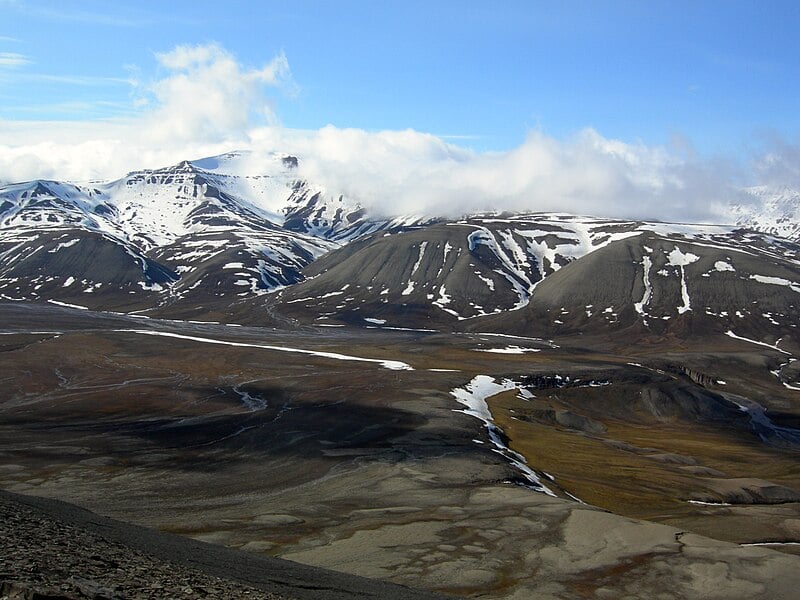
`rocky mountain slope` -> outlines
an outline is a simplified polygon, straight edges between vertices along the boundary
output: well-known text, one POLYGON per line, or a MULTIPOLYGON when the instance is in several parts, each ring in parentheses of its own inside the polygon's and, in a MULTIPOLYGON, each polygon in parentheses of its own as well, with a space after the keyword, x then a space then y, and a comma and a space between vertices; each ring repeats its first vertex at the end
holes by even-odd
POLYGON ((785 343, 798 340, 800 277, 800 245, 747 231, 699 230, 672 231, 662 226, 649 229, 644 225, 641 234, 608 245, 546 278, 536 289, 529 304, 515 315, 501 315, 489 321, 501 331, 565 333, 596 330, 600 327, 625 328, 632 327, 655 334, 674 333, 682 335, 733 332, 758 339, 778 340, 785 336, 785 343))
POLYGON ((83 184, 37 181, 0 187, 0 299, 51 301, 91 308, 179 315, 264 313, 263 308, 303 321, 410 327, 450 327, 490 315, 501 330, 541 334, 585 328, 634 326, 658 333, 681 328, 743 331, 776 339, 785 328, 795 329, 798 280, 797 214, 800 196, 791 190, 747 189, 754 202, 732 205, 730 218, 740 225, 706 226, 638 222, 553 214, 494 214, 451 220, 415 216, 376 220, 358 203, 297 177, 298 157, 276 154, 261 160, 245 153, 231 153, 160 169, 134 172, 114 182, 83 184), (762 233, 749 232, 741 226, 760 228, 762 233))
POLYGON ((298 319, 319 323, 342 322, 360 325, 429 328, 456 327, 523 335, 550 335, 581 331, 633 329, 651 333, 729 331, 759 339, 795 338, 800 324, 800 244, 733 227, 685 225, 606 220, 560 215, 516 215, 505 217, 477 217, 393 235, 374 236, 326 255, 305 269, 308 279, 277 294, 276 309, 298 319))
POLYGON ((271 600, 345 600, 374 597, 398 600, 422 599, 443 600, 443 596, 325 570, 210 545, 103 517, 68 503, 0 491, 0 599, 87 600, 121 600, 127 598, 184 598, 188 600, 201 598, 271 600))

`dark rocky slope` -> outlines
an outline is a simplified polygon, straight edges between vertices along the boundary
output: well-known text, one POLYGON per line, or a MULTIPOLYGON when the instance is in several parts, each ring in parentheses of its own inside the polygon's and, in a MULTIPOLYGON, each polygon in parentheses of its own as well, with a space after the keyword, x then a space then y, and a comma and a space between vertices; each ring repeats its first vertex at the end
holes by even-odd
POLYGON ((132 525, 97 515, 73 505, 54 500, 10 493, 0 490, 0 599, 62 600, 144 598, 198 598, 285 600, 405 599, 434 600, 443 596, 275 559, 270 559, 132 525))

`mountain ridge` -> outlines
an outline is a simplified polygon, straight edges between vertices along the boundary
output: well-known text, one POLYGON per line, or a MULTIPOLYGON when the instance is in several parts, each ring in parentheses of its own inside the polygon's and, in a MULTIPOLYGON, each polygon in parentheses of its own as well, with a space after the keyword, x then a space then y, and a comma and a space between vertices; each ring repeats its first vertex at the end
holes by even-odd
MULTIPOLYGON (((263 317, 263 305, 301 321, 408 327, 453 327, 465 320, 488 317, 521 310, 540 312, 538 331, 552 331, 637 323, 656 332, 671 328, 670 318, 685 322, 691 295, 714 279, 718 287, 739 289, 740 304, 734 307, 717 291, 702 309, 719 323, 738 324, 730 315, 750 313, 745 306, 770 290, 791 310, 800 284, 797 277, 798 247, 794 241, 775 236, 775 232, 793 234, 797 228, 785 213, 800 203, 800 195, 753 187, 768 209, 760 216, 738 204, 731 207, 733 225, 696 225, 543 213, 494 213, 450 219, 433 216, 372 217, 362 204, 298 177, 298 156, 275 153, 265 158, 237 151, 162 168, 134 171, 115 181, 86 184, 39 180, 0 187, 0 294, 3 299, 65 302, 91 308, 166 314, 225 313, 243 318, 247 306, 263 317), (627 251, 637 269, 620 268, 615 274, 627 273, 624 283, 610 273, 604 282, 587 275, 582 278, 550 277, 611 245, 652 235, 667 244, 654 260, 649 246, 627 251), (582 306, 544 306, 542 298, 604 296, 603 288, 616 285, 628 291, 611 293, 617 302, 600 307, 588 299, 582 306), (742 251, 759 256, 764 265, 750 264, 744 276, 736 276, 731 256, 742 251), (643 307, 661 302, 660 315, 654 320, 643 307), (744 225, 757 223, 766 233, 748 232, 744 225), (560 280, 571 281, 560 285, 570 292, 553 293, 560 280), (594 288, 580 292, 592 280, 594 288)), ((791 318, 773 306, 757 315, 768 322, 753 329, 760 331, 791 318)))

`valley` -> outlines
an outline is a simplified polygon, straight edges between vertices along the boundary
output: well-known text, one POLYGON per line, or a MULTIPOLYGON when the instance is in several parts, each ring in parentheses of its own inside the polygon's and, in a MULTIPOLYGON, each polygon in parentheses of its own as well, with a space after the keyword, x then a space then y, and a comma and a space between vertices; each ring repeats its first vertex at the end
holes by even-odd
POLYGON ((769 573, 781 573, 781 585, 791 585, 794 568, 793 545, 743 546, 796 540, 800 502, 796 444, 760 439, 747 415, 717 392, 740 393, 758 378, 765 392, 785 399, 769 403, 770 415, 790 430, 798 418, 788 390, 784 393, 748 343, 725 337, 701 354, 675 344, 667 355, 642 347, 628 354, 587 350, 582 336, 539 340, 490 334, 303 327, 295 330, 160 320, 42 305, 2 303, 4 381, 0 481, 6 490, 65 499, 106 515, 245 550, 447 593, 501 597, 538 593, 545 597, 580 597, 590 588, 637 594, 653 585, 676 585, 676 597, 700 597, 689 574, 704 564, 728 564, 721 589, 734 598, 740 589, 778 590, 769 573), (476 377, 497 383, 487 388, 492 430, 456 399, 476 377), (548 492, 536 491, 512 454, 517 451, 548 492), (706 375, 725 384, 698 385, 678 368, 706 375), (499 438, 511 451, 500 454, 492 438, 499 438))
MULTIPOLYGON (((457 596, 518 599, 645 596, 657 588, 665 598, 789 598, 800 581, 800 334, 800 247, 797 240, 740 225, 661 223, 546 213, 374 217, 360 204, 295 177, 298 157, 274 155, 259 174, 240 170, 238 152, 94 183, 32 182, 0 188, 0 489, 64 500, 110 517, 245 551, 457 596)), ((790 209, 787 192, 769 210, 790 209)))

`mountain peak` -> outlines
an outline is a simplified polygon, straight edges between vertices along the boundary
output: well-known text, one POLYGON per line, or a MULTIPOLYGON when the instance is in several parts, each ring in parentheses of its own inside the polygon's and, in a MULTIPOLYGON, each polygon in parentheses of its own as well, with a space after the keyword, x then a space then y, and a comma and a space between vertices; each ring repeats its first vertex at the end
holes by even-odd
MULTIPOLYGON (((556 284, 538 285, 557 271, 611 243, 647 232, 667 237, 673 245, 662 252, 653 245, 629 251, 641 256, 639 273, 651 275, 644 263, 659 263, 647 285, 659 291, 655 283, 680 271, 667 255, 681 244, 709 243, 733 253, 743 243, 779 247, 787 240, 760 241, 744 228, 792 239, 800 239, 800 193, 789 188, 753 188, 746 190, 741 204, 731 206, 731 219, 738 227, 682 225, 575 216, 564 213, 512 213, 495 211, 454 220, 437 219, 424 215, 381 218, 350 197, 339 195, 299 176, 300 157, 285 153, 228 152, 217 156, 183 161, 164 168, 135 171, 116 181, 83 185, 40 180, 0 187, 0 243, 32 245, 24 236, 51 236, 38 245, 42 253, 62 256, 91 247, 83 238, 101 235, 140 265, 151 259, 183 276, 174 289, 194 285, 214 287, 213 296, 258 294, 303 280, 301 269, 331 249, 360 240, 371 245, 358 272, 347 270, 316 282, 313 296, 337 298, 344 285, 376 267, 375 256, 389 264, 413 254, 403 281, 387 278, 374 310, 383 310, 387 295, 423 314, 431 304, 431 318, 456 321, 524 307, 556 284), (419 238, 384 239, 377 232, 389 235, 419 229, 419 238), (452 295, 471 299, 472 304, 448 300, 452 295), (197 275, 212 267, 216 274, 197 275), (423 262, 438 263, 426 271, 423 262)), ((63 295, 78 281, 97 296, 97 277, 70 273, 59 279, 46 270, 30 287, 63 295)), ((742 272, 772 283, 774 290, 796 292, 797 282, 785 272, 742 266, 742 272)), ((728 254, 702 262, 701 284, 708 278, 729 277, 726 265, 740 268, 728 254)), ((628 312, 633 319, 643 314, 645 303, 642 295, 628 312)), ((26 296, 19 277, 9 297, 26 296)), ((611 316, 621 303, 615 296, 605 307, 611 316)), ((128 259, 104 248, 118 265, 128 259)), ((681 280, 669 279, 671 290, 683 290, 681 280)), ((341 312, 339 300, 327 310, 332 316, 341 312)), ((660 304, 658 318, 673 317, 660 304)), ((142 290, 153 291, 152 282, 145 277, 142 290)), ((373 274, 376 281, 386 274, 380 268, 373 274)), ((358 302, 376 300, 366 293, 358 302)), ((376 287, 364 280, 362 288, 376 287)))
POLYGON ((732 204, 731 209, 733 219, 737 225, 798 241, 800 237, 800 191, 786 186, 756 186, 744 190, 748 199, 752 199, 752 202, 743 202, 732 204))

